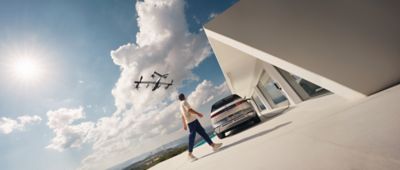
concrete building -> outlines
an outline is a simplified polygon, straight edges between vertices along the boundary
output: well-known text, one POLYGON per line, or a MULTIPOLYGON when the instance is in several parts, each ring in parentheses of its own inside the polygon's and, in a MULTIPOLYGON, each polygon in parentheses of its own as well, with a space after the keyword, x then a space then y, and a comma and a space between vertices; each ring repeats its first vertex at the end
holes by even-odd
POLYGON ((373 0, 351 1, 346 0, 324 1, 300 0, 293 1, 285 0, 241 0, 225 12, 219 15, 205 26, 204 29, 215 53, 228 85, 231 91, 245 97, 251 97, 260 112, 266 112, 296 104, 319 95, 331 92, 350 101, 356 101, 396 85, 400 83, 400 22, 398 22, 400 14, 400 1, 382 0, 373 0))
POLYGON ((151 168, 156 170, 172 169, 189 170, 222 169, 238 170, 247 169, 274 169, 283 170, 300 169, 313 170, 328 169, 351 170, 357 169, 368 170, 400 170, 400 138, 398 134, 400 127, 400 106, 397 101, 400 95, 400 21, 400 1, 390 0, 342 0, 326 1, 304 0, 241 0, 225 12, 219 15, 204 27, 209 40, 231 91, 245 97, 252 98, 253 103, 260 112, 263 118, 278 112, 279 116, 264 119, 261 123, 246 130, 231 134, 222 140, 212 139, 225 144, 219 152, 213 152, 206 144, 196 148, 195 153, 200 159, 194 162, 187 162, 187 153, 183 153, 151 168), (289 109, 280 110, 295 105, 289 109))

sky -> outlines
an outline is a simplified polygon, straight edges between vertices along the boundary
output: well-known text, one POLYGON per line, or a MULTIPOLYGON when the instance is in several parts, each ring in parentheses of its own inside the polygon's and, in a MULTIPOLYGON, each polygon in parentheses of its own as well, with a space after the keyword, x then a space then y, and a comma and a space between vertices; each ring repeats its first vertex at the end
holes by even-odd
POLYGON ((210 124, 208 117, 211 104, 217 100, 226 96, 229 92, 215 56, 202 29, 203 25, 234 4, 237 0, 148 0, 142 1, 122 0, 0 0, 0 151, 0 168, 9 170, 32 169, 52 170, 57 169, 105 169, 188 134, 182 128, 178 107, 177 95, 182 92, 188 96, 189 103, 207 116, 200 121, 206 126, 210 124), (168 80, 174 79, 174 85, 166 90, 161 88, 153 92, 147 88, 135 89, 131 84, 141 76, 148 81, 152 72, 169 73, 168 80))

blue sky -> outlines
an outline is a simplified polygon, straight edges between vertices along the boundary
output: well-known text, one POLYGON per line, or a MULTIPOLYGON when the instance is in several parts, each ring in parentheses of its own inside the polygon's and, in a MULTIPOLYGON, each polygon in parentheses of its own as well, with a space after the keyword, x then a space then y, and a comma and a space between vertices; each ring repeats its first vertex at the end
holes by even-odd
MULTIPOLYGON (((183 14, 184 20, 171 20, 171 29, 184 29, 190 33, 190 37, 183 37, 170 29, 172 36, 166 38, 165 42, 175 42, 184 44, 192 40, 198 42, 189 49, 195 53, 186 53, 183 65, 194 65, 181 72, 190 72, 185 74, 170 68, 180 66, 159 67, 165 63, 152 64, 159 60, 180 59, 180 50, 187 51, 171 43, 163 44, 164 40, 160 40, 160 44, 165 46, 159 53, 168 53, 168 56, 146 56, 150 60, 140 59, 139 52, 149 52, 141 48, 136 36, 140 29, 137 19, 159 12, 181 16, 179 12, 175 13, 163 5, 146 6, 146 0, 142 5, 145 10, 139 15, 135 6, 136 0, 103 0, 99 1, 79 0, 58 1, 54 0, 2 0, 0 10, 0 128, 12 128, 11 132, 0 131, 0 169, 67 169, 86 168, 81 164, 97 162, 89 159, 95 157, 98 161, 107 157, 97 158, 98 153, 103 153, 104 143, 133 139, 123 146, 134 150, 124 153, 111 153, 124 160, 145 151, 145 149, 135 151, 134 148, 155 148, 158 143, 147 146, 140 143, 147 140, 152 141, 161 136, 165 142, 183 134, 174 119, 174 101, 170 99, 179 91, 193 95, 193 103, 198 103, 199 109, 205 111, 212 101, 202 102, 201 99, 208 99, 214 90, 219 91, 223 86, 224 80, 215 57, 212 53, 201 53, 210 49, 205 43, 205 35, 200 29, 203 24, 210 20, 210 16, 220 13, 233 4, 234 0, 215 1, 211 0, 190 0, 183 2, 183 14), (127 89, 127 82, 143 74, 148 75, 153 68, 168 71, 177 82, 174 88, 167 91, 163 89, 156 93, 127 89), (43 71, 35 79, 22 81, 13 72, 16 59, 28 57, 35 61, 43 71), (146 128, 146 117, 153 117, 162 120, 158 129, 149 129, 155 134, 146 134, 145 130, 131 132, 140 134, 128 137, 122 129, 131 127, 146 128), (157 131, 172 122, 177 125, 165 132, 157 131), (106 124, 110 129, 115 128, 115 134, 105 133, 102 127, 106 124), (58 136, 66 142, 51 142, 55 137, 56 130, 60 132, 58 136), (63 120, 62 127, 48 125, 63 120), (117 125, 126 123, 125 127, 104 123, 117 121, 117 125), (139 67, 131 67, 132 63, 137 63, 139 67), (186 22, 182 27, 174 26, 186 22), (130 50, 134 53, 127 53, 123 50, 130 50), (131 64, 124 61, 132 59, 131 64), (155 114, 159 111, 165 115, 155 114), (141 62, 150 61, 147 65, 141 62), (53 148, 47 147, 52 143, 53 148), (200 62, 191 62, 198 59, 200 62)), ((143 43, 149 34, 145 34, 145 26, 158 26, 153 23, 143 22, 143 43)), ((158 40, 150 42, 150 47, 158 46, 158 40)), ((119 160, 115 160, 103 166, 115 164, 119 160)), ((172 5, 178 5, 182 3, 178 1, 172 5)), ((161 26, 155 30, 165 29, 161 26)), ((224 95, 214 97, 215 99, 224 95)))

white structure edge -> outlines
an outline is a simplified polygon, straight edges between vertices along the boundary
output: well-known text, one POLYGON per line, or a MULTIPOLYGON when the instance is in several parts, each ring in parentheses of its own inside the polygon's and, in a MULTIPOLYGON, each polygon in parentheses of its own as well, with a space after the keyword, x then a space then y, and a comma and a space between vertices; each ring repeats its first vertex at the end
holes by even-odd
POLYGON ((208 37, 212 38, 232 47, 259 59, 262 61, 266 62, 281 68, 289 72, 294 73, 299 76, 330 91, 349 100, 358 100, 366 97, 366 95, 345 86, 336 82, 319 75, 316 73, 312 72, 276 57, 271 55, 267 53, 240 42, 233 39, 210 30, 204 27, 205 32, 208 37))

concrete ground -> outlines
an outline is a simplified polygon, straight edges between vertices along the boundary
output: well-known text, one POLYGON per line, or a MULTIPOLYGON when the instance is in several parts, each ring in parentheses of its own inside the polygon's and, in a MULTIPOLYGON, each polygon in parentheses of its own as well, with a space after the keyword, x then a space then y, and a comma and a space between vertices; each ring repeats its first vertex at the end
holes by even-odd
POLYGON ((369 97, 361 101, 353 102, 348 102, 334 94, 309 100, 286 110, 281 114, 272 118, 266 119, 261 123, 238 133, 233 134, 222 140, 213 139, 224 144, 223 148, 218 152, 213 153, 210 147, 203 145, 194 150, 194 154, 201 159, 194 162, 188 162, 186 152, 157 165, 151 169, 170 170, 177 169, 204 170, 225 169, 236 170, 251 169, 262 170, 266 169, 281 170, 291 169, 318 170, 367 170, 400 169, 400 85, 369 97))

